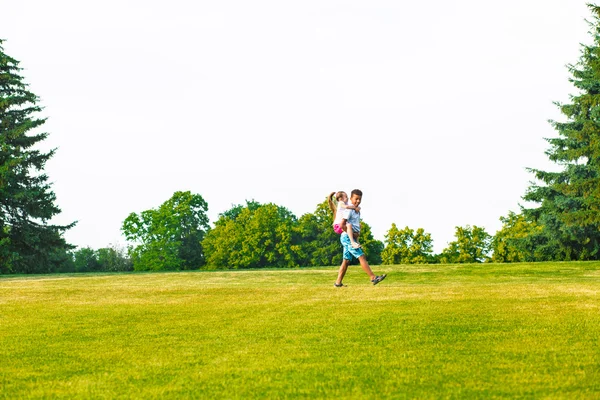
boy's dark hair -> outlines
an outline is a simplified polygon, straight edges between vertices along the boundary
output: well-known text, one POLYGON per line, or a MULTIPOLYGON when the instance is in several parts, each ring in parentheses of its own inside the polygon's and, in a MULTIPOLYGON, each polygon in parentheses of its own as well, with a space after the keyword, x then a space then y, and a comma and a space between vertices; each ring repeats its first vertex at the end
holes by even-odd
POLYGON ((354 189, 353 191, 352 189, 351 196, 353 195, 357 195, 362 197, 363 194, 361 190, 357 189, 354 189))

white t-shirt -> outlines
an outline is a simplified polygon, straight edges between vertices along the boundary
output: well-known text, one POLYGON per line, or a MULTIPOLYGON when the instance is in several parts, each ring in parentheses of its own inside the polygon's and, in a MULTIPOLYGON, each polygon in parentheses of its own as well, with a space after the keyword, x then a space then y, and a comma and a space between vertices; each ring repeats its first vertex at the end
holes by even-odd
POLYGON ((351 204, 346 204, 342 201, 338 201, 335 220, 334 220, 333 224, 341 224, 342 220, 344 219, 348 220, 350 213, 351 209, 346 208, 346 206, 351 204))

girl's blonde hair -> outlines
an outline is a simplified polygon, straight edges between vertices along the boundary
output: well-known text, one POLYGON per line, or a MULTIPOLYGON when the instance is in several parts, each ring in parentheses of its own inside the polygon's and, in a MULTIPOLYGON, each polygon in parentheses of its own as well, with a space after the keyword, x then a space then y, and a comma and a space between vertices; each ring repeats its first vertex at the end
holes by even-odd
POLYGON ((340 201, 342 197, 342 195, 347 194, 343 191, 339 191, 337 192, 331 192, 327 198, 329 207, 330 209, 333 213, 335 217, 335 215, 337 211, 337 205, 336 203, 340 201), (336 201, 335 203, 334 201, 334 197, 336 201))
POLYGON ((336 192, 331 192, 327 197, 328 204, 331 211, 333 212, 334 216, 335 216, 337 209, 336 205, 333 200, 336 195, 336 192))

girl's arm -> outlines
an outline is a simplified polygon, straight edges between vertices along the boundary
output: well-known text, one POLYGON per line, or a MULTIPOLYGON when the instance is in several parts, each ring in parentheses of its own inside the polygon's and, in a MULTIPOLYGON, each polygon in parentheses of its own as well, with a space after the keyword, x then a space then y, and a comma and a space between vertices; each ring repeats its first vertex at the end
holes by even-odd
POLYGON ((343 207, 346 209, 348 209, 356 211, 356 212, 360 212, 360 206, 358 206, 358 207, 351 204, 345 204, 343 207))

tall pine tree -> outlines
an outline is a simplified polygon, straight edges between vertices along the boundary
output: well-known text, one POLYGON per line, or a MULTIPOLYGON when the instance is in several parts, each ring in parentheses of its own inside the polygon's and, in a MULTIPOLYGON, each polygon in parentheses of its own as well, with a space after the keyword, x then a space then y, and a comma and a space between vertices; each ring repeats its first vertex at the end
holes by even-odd
POLYGON ((63 226, 49 224, 49 220, 61 211, 55 204, 56 198, 48 181, 48 177, 43 171, 46 163, 53 155, 55 151, 43 152, 35 148, 38 143, 46 139, 48 133, 38 133, 37 130, 46 120, 34 116, 42 110, 37 104, 39 100, 28 88, 20 74, 19 62, 4 53, 3 43, 0 39, 0 273, 31 273, 52 272, 58 270, 67 258, 67 250, 71 248, 63 238, 63 233, 73 225, 63 226))
POLYGON ((526 216, 543 226, 536 251, 539 260, 584 260, 600 258, 600 7, 592 4, 588 4, 594 18, 589 22, 593 41, 592 45, 582 45, 581 55, 577 64, 567 66, 572 76, 569 80, 577 89, 578 94, 570 96, 570 103, 556 103, 562 113, 566 117, 564 122, 550 121, 558 133, 558 137, 547 139, 551 146, 546 152, 550 160, 560 165, 560 172, 552 172, 530 169, 543 184, 532 184, 523 199, 538 203, 538 207, 524 210, 526 216))

